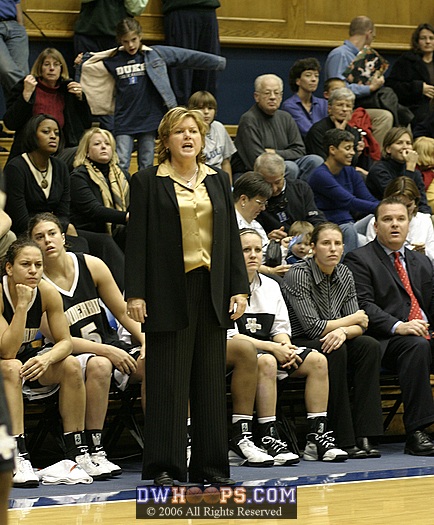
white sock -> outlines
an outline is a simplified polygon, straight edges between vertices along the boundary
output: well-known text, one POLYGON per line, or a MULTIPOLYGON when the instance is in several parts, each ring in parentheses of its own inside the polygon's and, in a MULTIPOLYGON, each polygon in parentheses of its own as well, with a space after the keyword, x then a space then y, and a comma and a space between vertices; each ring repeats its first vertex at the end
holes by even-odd
POLYGON ((311 419, 319 417, 327 417, 327 412, 316 413, 312 413, 308 412, 307 415, 307 419, 311 419))
POLYGON ((253 416, 251 415, 233 414, 232 417, 232 422, 233 424, 236 423, 241 420, 246 420, 251 421, 253 420, 253 416))
POLYGON ((276 416, 274 415, 275 416, 264 417, 258 418, 258 423, 260 424, 264 424, 276 421, 276 416))

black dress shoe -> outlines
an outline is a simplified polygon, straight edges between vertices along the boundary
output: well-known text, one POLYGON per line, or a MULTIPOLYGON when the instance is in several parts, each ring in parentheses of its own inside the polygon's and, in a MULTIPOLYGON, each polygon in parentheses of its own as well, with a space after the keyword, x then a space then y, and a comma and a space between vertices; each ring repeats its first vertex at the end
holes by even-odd
POLYGON ((360 438, 356 438, 356 446, 360 449, 366 451, 368 457, 371 458, 380 458, 381 454, 379 450, 374 447, 367 437, 358 437, 360 438))
POLYGON ((358 446, 355 446, 351 447, 344 447, 343 451, 347 452, 349 460, 350 459, 365 459, 369 456, 368 455, 366 451, 357 447, 358 446))
POLYGON ((404 453, 412 455, 421 456, 430 456, 434 455, 434 444, 429 437, 425 432, 421 430, 417 430, 407 436, 404 453))
POLYGON ((174 485, 174 481, 172 477, 169 473, 164 471, 160 473, 155 477, 154 481, 154 485, 163 486, 172 486, 174 485))
POLYGON ((209 478, 193 479, 188 480, 192 483, 202 484, 221 485, 235 485, 237 481, 235 481, 230 478, 222 477, 218 476, 214 476, 209 478))
POLYGON ((215 476, 205 480, 205 483, 213 484, 218 485, 235 485, 236 482, 230 478, 215 476))

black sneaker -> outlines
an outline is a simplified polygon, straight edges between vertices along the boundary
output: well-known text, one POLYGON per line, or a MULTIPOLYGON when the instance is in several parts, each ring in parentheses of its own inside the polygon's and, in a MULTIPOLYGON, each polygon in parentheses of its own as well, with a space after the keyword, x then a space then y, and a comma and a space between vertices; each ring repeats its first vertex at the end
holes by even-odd
POLYGON ((348 453, 338 448, 334 443, 335 439, 332 430, 324 433, 311 433, 307 435, 307 441, 303 456, 305 460, 311 461, 315 460, 326 461, 345 461, 348 457, 348 453))
POLYGON ((286 466, 298 463, 300 460, 299 456, 290 451, 286 442, 281 439, 278 432, 275 422, 258 425, 258 439, 256 440, 256 444, 269 455, 273 457, 275 466, 286 466))

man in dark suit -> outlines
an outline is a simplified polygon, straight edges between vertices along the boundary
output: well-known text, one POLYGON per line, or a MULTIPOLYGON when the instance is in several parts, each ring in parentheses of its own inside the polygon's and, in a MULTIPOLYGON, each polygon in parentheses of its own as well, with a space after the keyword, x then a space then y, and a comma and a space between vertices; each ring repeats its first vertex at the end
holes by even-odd
POLYGON ((404 248, 409 226, 409 219, 406 206, 396 197, 389 197, 381 202, 376 209, 374 226, 377 236, 373 241, 362 247, 347 254, 344 261, 354 274, 360 308, 364 309, 369 318, 369 325, 366 333, 378 339, 382 349, 382 366, 398 374, 405 408, 404 423, 407 435, 405 453, 415 455, 434 455, 434 446, 424 429, 434 422, 434 405, 430 382, 430 369, 432 361, 431 341, 428 326, 434 326, 434 281, 432 264, 424 254, 404 248))

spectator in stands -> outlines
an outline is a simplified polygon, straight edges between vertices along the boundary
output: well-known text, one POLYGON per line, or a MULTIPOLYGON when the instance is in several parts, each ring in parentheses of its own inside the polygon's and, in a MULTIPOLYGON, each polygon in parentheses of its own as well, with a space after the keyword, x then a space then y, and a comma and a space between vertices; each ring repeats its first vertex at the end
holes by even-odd
POLYGON ((30 118, 23 133, 22 148, 24 153, 15 158, 7 164, 4 171, 7 190, 6 211, 12 220, 12 229, 17 236, 27 231, 29 218, 37 213, 44 211, 49 211, 55 214, 62 223, 63 231, 73 234, 77 234, 69 223, 70 193, 69 174, 65 162, 53 156, 58 150, 60 139, 60 126, 55 118, 47 114, 41 114, 30 118))
POLYGON ((87 1, 85 0, 81 2, 80 12, 74 27, 74 45, 75 57, 81 53, 102 51, 116 46, 116 33, 115 29, 117 24, 128 16, 139 16, 144 10, 147 4, 147 0, 142 0, 133 2, 126 0, 93 0, 87 1), (136 8, 132 9, 134 3, 136 8))
POLYGON ((328 100, 332 92, 337 89, 343 88, 347 87, 346 86, 345 80, 342 79, 337 77, 331 77, 327 79, 326 79, 324 83, 324 87, 323 96, 326 100, 328 100))
MULTIPOLYGON (((272 194, 272 188, 259 173, 251 172, 247 172, 237 179, 234 185, 233 192, 237 220, 239 229, 248 228, 256 230, 262 238, 262 242, 264 259, 269 242, 266 232, 256 218, 267 207, 268 201, 272 194)), ((277 275, 283 275, 289 268, 287 264, 281 264, 275 267, 267 266, 263 263, 260 269, 261 273, 277 275)), ((286 255, 287 249, 286 247, 288 239, 286 238, 280 241, 282 245, 282 257, 286 255)))
POLYGON ((382 199, 386 187, 391 180, 404 175, 414 180, 419 190, 421 198, 420 199, 419 212, 431 214, 431 209, 428 205, 426 196, 424 183, 420 172, 416 168, 418 160, 418 154, 413 148, 413 140, 411 132, 406 128, 399 128, 393 127, 385 136, 382 149, 382 160, 373 165, 369 172, 366 180, 366 184, 372 195, 378 199, 382 199))
POLYGON ((287 264, 291 265, 302 261, 312 253, 311 246, 311 235, 314 228, 310 222, 304 221, 296 221, 290 226, 289 232, 290 240, 288 244, 288 250, 286 258, 287 264))
POLYGON ((414 141, 413 147, 418 155, 418 163, 417 167, 422 175, 426 192, 427 200, 428 205, 434 210, 434 185, 432 184, 434 180, 434 138, 421 136, 414 141))
POLYGON ((5 0, 0 3, 0 82, 7 102, 14 85, 28 73, 29 69, 28 59, 29 55, 28 39, 24 24, 21 4, 21 0, 5 0))
POLYGON ((351 120, 354 106, 355 95, 348 88, 339 88, 332 90, 328 99, 328 115, 314 124, 310 129, 305 139, 306 148, 309 153, 315 154, 321 156, 325 161, 328 156, 328 152, 325 148, 324 139, 324 134, 329 130, 335 129, 344 130, 352 133, 355 153, 352 159, 352 165, 357 167, 359 156, 363 151, 365 145, 359 132, 355 127, 349 125, 349 121, 351 120))
MULTIPOLYGON (((299 462, 298 456, 290 452, 286 443, 281 439, 276 423, 276 380, 289 376, 306 378, 305 400, 310 429, 304 454, 305 460, 341 461, 347 459, 347 453, 337 448, 334 444, 333 431, 327 431, 327 406, 328 388, 326 359, 320 353, 305 347, 299 348, 291 343, 291 328, 286 307, 278 283, 271 279, 258 273, 262 259, 262 247, 261 238, 256 230, 242 229, 240 233, 245 262, 250 284, 249 303, 244 314, 237 320, 234 329, 228 331, 228 338, 251 341, 256 347, 258 354, 258 381, 256 399, 256 410, 258 425, 255 435, 255 444, 273 457, 275 465, 290 465, 299 462)), ((232 428, 231 450, 243 458, 237 441, 243 434, 243 421, 238 421, 232 428)), ((245 419, 244 422, 251 427, 251 421, 245 419)))
MULTIPOLYGON (((398 197, 401 202, 407 206, 410 221, 408 234, 406 238, 405 245, 408 249, 412 249, 424 254, 434 263, 434 230, 430 214, 418 212, 418 207, 420 200, 420 193, 414 180, 408 177, 403 176, 391 180, 387 186, 384 193, 384 198, 392 196, 398 197)), ((373 241, 376 235, 374 225, 375 219, 373 216, 368 225, 366 232, 366 238, 367 242, 373 241)))
POLYGON ((96 480, 107 477, 99 466, 90 460, 84 432, 85 400, 85 390, 79 362, 71 356, 72 344, 60 296, 51 286, 41 280, 43 269, 43 260, 40 248, 31 240, 18 240, 11 245, 5 258, 3 268, 0 341, 0 366, 4 381, 5 391, 12 422, 12 433, 16 440, 17 452, 17 462, 13 479, 14 487, 33 487, 38 485, 38 478, 33 470, 25 444, 23 394, 45 397, 60 389, 59 400, 59 408, 63 426, 66 457, 74 461, 96 480), (54 343, 43 346, 43 339, 37 337, 39 330, 43 331, 45 322, 52 335, 54 343))
MULTIPOLYGON (((98 52, 115 47, 117 44, 115 28, 119 22, 129 16, 137 16, 141 14, 147 5, 147 0, 134 1, 122 0, 92 0, 81 2, 80 12, 74 27, 74 49, 76 58, 75 61, 76 72, 75 79, 79 81, 82 60, 85 53, 98 52)), ((95 115, 93 119, 99 121, 99 126, 112 132, 114 129, 114 119, 113 115, 95 115)))
POLYGON ((414 31, 411 38, 411 51, 408 51, 399 57, 393 65, 387 79, 386 84, 392 88, 398 96, 399 102, 403 105, 408 107, 414 114, 414 118, 412 122, 412 128, 416 124, 424 119, 429 111, 429 106, 430 100, 434 99, 434 64, 433 60, 434 44, 434 25, 427 23, 421 23, 414 31))
POLYGON ((315 226, 311 239, 313 257, 292 266, 284 278, 284 295, 289 311, 293 334, 293 342, 298 346, 305 346, 317 349, 327 357, 329 373, 329 400, 328 409, 330 425, 335 431, 338 445, 348 452, 350 458, 380 457, 379 451, 373 447, 370 438, 382 434, 383 428, 379 380, 380 368, 380 345, 374 338, 363 335, 371 319, 358 305, 353 277, 346 266, 340 263, 343 252, 343 237, 339 226, 333 223, 324 223, 315 226), (348 378, 354 387, 354 403, 351 411, 348 386, 348 378))
POLYGON ((65 241, 60 222, 53 214, 43 213, 31 218, 29 225, 29 236, 40 246, 43 256, 44 270, 43 279, 55 287, 62 297, 63 305, 73 344, 72 353, 78 357, 85 374, 86 402, 85 428, 91 459, 111 475, 121 474, 121 468, 108 460, 103 446, 102 431, 106 415, 112 374, 117 385, 124 391, 127 384, 139 383, 144 375, 145 337, 140 329, 140 325, 129 318, 126 313, 126 304, 107 266, 99 259, 86 254, 76 254, 65 250, 65 241), (99 301, 103 302, 118 322, 132 335, 136 345, 128 344, 120 340, 116 332, 108 323, 106 314, 99 301))
POLYGON ((58 150, 68 164, 75 151, 68 149, 76 147, 85 129, 89 128, 92 123, 89 107, 81 86, 78 82, 71 81, 65 59, 59 51, 53 48, 48 48, 40 53, 32 67, 31 73, 18 82, 13 88, 4 118, 4 123, 10 130, 14 130, 15 134, 8 161, 23 153, 23 137, 24 127, 31 117, 40 114, 49 114, 54 116, 59 123, 59 127, 63 131, 65 151, 58 150))
MULTIPOLYGON (((358 170, 365 178, 367 173, 373 162, 381 159, 381 150, 379 145, 372 132, 372 124, 370 116, 365 109, 361 107, 353 108, 351 117, 346 124, 355 129, 359 134, 364 143, 364 149, 360 152, 358 164, 358 170)), ((336 90, 346 87, 345 81, 339 78, 332 77, 325 81, 323 95, 325 99, 329 100, 331 93, 336 90)))
POLYGON ((89 88, 92 98, 90 102, 93 111, 98 113, 97 107, 104 108, 105 112, 109 112, 111 106, 115 100, 115 133, 120 166, 128 171, 135 137, 138 142, 138 162, 140 170, 153 165, 154 159, 154 142, 158 125, 167 108, 173 108, 178 104, 169 81, 168 67, 223 70, 226 62, 223 57, 186 49, 162 46, 148 47, 141 44, 142 31, 139 23, 134 18, 126 18, 118 24, 116 30, 118 41, 123 47, 96 54, 83 64, 81 81, 89 88))
POLYGON ((131 318, 142 323, 147 338, 146 369, 145 453, 142 476, 158 485, 172 485, 175 478, 185 482, 187 475, 185 455, 187 438, 186 426, 188 398, 190 398, 192 429, 192 442, 189 478, 191 482, 234 483, 229 478, 226 431, 225 364, 225 331, 244 312, 249 287, 240 245, 229 180, 225 172, 205 165, 203 151, 207 126, 200 111, 178 107, 168 111, 159 126, 157 148, 159 165, 137 173, 131 178, 131 198, 126 249, 126 292, 128 311, 131 318))
POLYGON ((222 123, 214 120, 217 112, 217 102, 214 96, 210 92, 204 91, 198 91, 191 96, 188 102, 188 109, 198 109, 203 113, 205 122, 208 124, 209 128, 206 136, 204 152, 206 156, 206 163, 211 166, 220 168, 227 172, 232 184, 232 172, 230 160, 236 149, 231 138, 222 123))
POLYGON ((279 110, 283 93, 283 82, 281 78, 272 74, 267 74, 256 77, 254 91, 255 104, 245 113, 240 118, 235 144, 238 151, 233 157, 233 173, 242 173, 253 170, 256 158, 264 152, 276 153, 284 159, 286 173, 291 179, 306 178, 319 165, 324 161, 318 155, 306 155, 305 147, 296 123, 289 113, 279 110))
POLYGON ((289 71, 289 85, 294 95, 284 101, 281 109, 291 114, 298 127, 303 140, 312 125, 327 116, 327 101, 312 94, 317 90, 319 81, 320 69, 320 64, 316 58, 304 58, 296 61, 289 71))
POLYGON ((424 254, 404 248, 409 226, 408 208, 396 197, 388 197, 378 205, 375 215, 375 223, 376 239, 364 246, 347 254, 344 261, 354 276, 359 304, 365 311, 370 320, 366 333, 377 339, 381 346, 382 366, 388 370, 398 374, 404 407, 403 421, 407 435, 405 453, 414 455, 429 456, 434 455, 434 445, 425 430, 434 420, 434 405, 430 380, 430 368, 432 364, 432 348, 429 327, 434 323, 434 285, 433 264, 424 254))
MULTIPOLYGON (((345 80, 344 71, 348 67, 358 54, 365 46, 369 46, 375 38, 375 26, 371 19, 366 16, 357 16, 351 21, 349 29, 349 38, 343 42, 344 44, 332 50, 327 57, 324 68, 325 80, 332 78, 340 78, 345 80)), ((374 135, 379 144, 382 145, 383 139, 388 130, 393 126, 394 122, 392 113, 384 109, 370 108, 364 104, 364 99, 374 93, 381 89, 384 84, 385 80, 383 75, 375 75, 371 80, 370 84, 347 83, 347 87, 357 96, 356 105, 360 105, 365 108, 371 117, 374 135)))
MULTIPOLYGON (((219 31, 216 10, 221 5, 219 0, 163 0, 162 1, 165 42, 168 46, 174 46, 219 55, 220 51, 219 31)), ((208 91, 216 97, 217 78, 216 71, 212 70, 194 71, 175 68, 170 70, 170 79, 179 105, 187 105, 189 97, 194 93, 201 90, 208 91)))
POLYGON ((323 139, 324 147, 328 153, 326 161, 313 172, 309 180, 309 184, 314 194, 316 204, 330 222, 338 224, 342 230, 344 241, 344 252, 346 253, 356 248, 360 245, 359 235, 364 235, 366 231, 367 221, 364 217, 373 213, 378 203, 377 199, 371 195, 359 173, 351 166, 354 153, 354 135, 346 130, 342 129, 332 129, 325 132, 323 139), (361 219, 356 222, 355 218, 361 219))
POLYGON ((94 127, 84 133, 80 141, 74 161, 74 169, 71 175, 71 220, 77 229, 103 234, 108 234, 114 239, 123 252, 125 245, 126 223, 128 223, 129 187, 130 176, 119 167, 115 141, 113 136, 109 131, 94 127))
POLYGON ((281 240, 286 238, 292 223, 298 220, 305 220, 314 224, 325 221, 325 216, 316 206, 313 193, 308 184, 302 180, 294 180, 285 178, 285 162, 278 154, 266 152, 259 156, 255 163, 255 172, 260 173, 266 182, 271 184, 273 193, 268 202, 268 206, 257 217, 258 221, 262 226, 270 239, 281 240))

